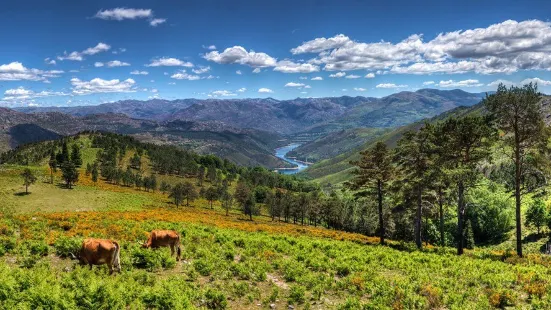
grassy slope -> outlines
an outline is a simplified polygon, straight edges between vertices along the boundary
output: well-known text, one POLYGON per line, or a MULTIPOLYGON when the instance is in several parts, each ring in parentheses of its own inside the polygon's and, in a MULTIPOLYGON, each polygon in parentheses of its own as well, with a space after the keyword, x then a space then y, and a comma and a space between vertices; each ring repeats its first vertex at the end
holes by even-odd
MULTIPOLYGON (((14 218, 0 217, 0 246, 7 240, 17 240, 15 248, 0 259, 0 309, 11 309, 17 304, 21 308, 38 308, 42 306, 77 308, 177 308, 214 306, 216 293, 227 301, 229 308, 258 309, 257 303, 266 309, 272 303, 279 309, 286 309, 289 302, 303 308, 337 308, 358 309, 362 305, 383 309, 401 308, 406 309, 443 308, 452 309, 482 309, 502 305, 525 307, 533 303, 545 308, 551 305, 551 301, 545 293, 551 289, 549 281, 551 260, 534 255, 522 261, 498 251, 477 250, 457 258, 451 249, 429 249, 423 252, 406 250, 407 246, 392 242, 391 247, 365 246, 376 242, 376 238, 311 227, 271 222, 267 217, 257 217, 251 223, 235 209, 229 217, 224 216, 217 203, 214 210, 207 210, 205 200, 197 200, 191 208, 173 208, 167 196, 103 183, 95 185, 85 175, 73 191, 40 181, 48 178, 46 165, 31 168, 41 175, 28 196, 14 195, 24 190, 18 175, 23 167, 12 166, 0 168, 0 200, 17 209, 14 218), (89 235, 118 239, 122 246, 123 273, 119 276, 107 277, 105 268, 89 270, 55 254, 61 248, 56 241, 68 237, 76 240, 89 235), (151 252, 139 249, 135 241, 144 239, 148 231, 157 228, 174 229, 185 232, 183 240, 183 262, 175 263, 169 259, 167 250, 151 252), (33 254, 35 244, 46 244, 46 257, 33 254), (144 255, 149 267, 136 264, 144 255)), ((93 161, 96 150, 84 147, 83 154, 84 163, 93 161)))

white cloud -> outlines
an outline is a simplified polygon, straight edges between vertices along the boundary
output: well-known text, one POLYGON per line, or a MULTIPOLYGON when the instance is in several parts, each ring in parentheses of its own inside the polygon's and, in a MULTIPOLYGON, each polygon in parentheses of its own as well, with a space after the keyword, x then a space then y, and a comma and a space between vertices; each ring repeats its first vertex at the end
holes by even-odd
POLYGON ((356 79, 362 77, 358 75, 348 75, 344 78, 349 79, 356 79))
POLYGON ((133 70, 135 71, 130 72, 130 74, 135 75, 147 75, 150 73, 146 71, 133 70))
POLYGON ((342 34, 329 38, 317 38, 306 42, 290 51, 294 54, 317 53, 317 57, 307 62, 317 65, 324 65, 324 70, 333 71, 344 71, 362 69, 387 71, 392 73, 407 74, 460 73, 473 72, 481 74, 510 73, 522 70, 551 70, 551 22, 536 20, 517 21, 509 20, 482 28, 459 30, 440 34, 426 42, 421 34, 414 34, 396 43, 382 41, 378 42, 357 42, 342 34))
POLYGON ((166 19, 162 18, 156 18, 151 20, 149 21, 151 22, 149 22, 151 26, 155 27, 166 22, 166 19))
POLYGON ((117 8, 109 10, 99 10, 95 16, 97 18, 108 20, 116 20, 121 21, 125 19, 134 19, 149 18, 153 16, 153 11, 150 9, 144 9, 122 8, 117 8))
POLYGON ((328 75, 330 76, 328 77, 335 78, 340 78, 346 75, 346 73, 344 72, 339 72, 337 73, 328 75))
POLYGON ((215 62, 221 64, 239 64, 246 65, 252 67, 259 68, 268 67, 272 67, 276 65, 276 59, 272 57, 265 53, 259 53, 252 51, 248 51, 244 48, 240 46, 233 46, 235 47, 226 48, 221 54, 217 51, 212 51, 208 53, 203 56, 206 60, 215 62))
POLYGON ((346 88, 342 89, 343 92, 347 92, 348 90, 349 89, 344 89, 346 88))
POLYGON ((306 80, 309 78, 305 76, 300 76, 299 79, 302 80, 306 80))
POLYGON ((192 81, 193 80, 197 80, 201 79, 201 77, 197 75, 192 75, 185 72, 187 71, 184 70, 182 70, 178 73, 176 73, 171 76, 171 78, 181 80, 188 80, 192 81))
POLYGON ((225 97, 232 96, 236 96, 238 95, 230 91, 226 90, 218 90, 210 93, 213 97, 217 97, 221 96, 225 97))
POLYGON ((305 84, 301 83, 290 82, 286 84, 285 83, 285 87, 298 87, 300 88, 305 86, 305 84))
POLYGON ((158 89, 151 89, 151 92, 154 93, 158 93, 158 89))
POLYGON ((308 63, 296 63, 292 61, 288 60, 285 60, 277 62, 275 68, 272 70, 287 73, 307 73, 318 72, 319 70, 319 66, 308 63))
POLYGON ((122 81, 118 79, 108 80, 104 80, 100 78, 95 78, 89 81, 83 81, 77 78, 74 78, 70 80, 73 87, 72 90, 74 95, 85 95, 95 93, 103 93, 126 92, 132 92, 136 91, 135 86, 134 88, 135 82, 133 79, 127 79, 122 81))
POLYGON ((246 91, 248 89, 244 88, 241 88, 237 90, 237 92, 241 92, 242 93, 246 91))
POLYGON ((260 68, 256 68, 251 72, 256 73, 260 73, 261 71, 261 69, 260 68))
POLYGON ((210 66, 205 66, 207 67, 201 66, 197 67, 199 68, 193 69, 192 68, 192 72, 196 74, 202 74, 210 71, 210 66))
POLYGON ((515 83, 511 81, 502 79, 498 79, 498 80, 493 81, 487 84, 487 86, 496 87, 500 84, 505 84, 503 85, 510 86, 515 85, 515 83))
POLYGON ((270 89, 266 88, 262 88, 258 89, 258 92, 261 93, 274 93, 274 91, 270 89))
POLYGON ((305 89, 309 89, 312 87, 309 85, 305 85, 304 87, 305 89))
POLYGON ((319 76, 317 77, 315 77, 310 80, 314 81, 319 81, 323 80, 323 78, 319 76))
POLYGON ((551 81, 538 78, 528 78, 530 79, 526 79, 519 83, 522 85, 524 85, 530 83, 537 83, 538 86, 549 86, 551 85, 551 81))
POLYGON ((130 64, 125 62, 122 62, 118 60, 113 60, 115 61, 110 61, 107 63, 107 67, 115 67, 130 66, 130 64))
POLYGON ((365 78, 374 78, 375 76, 375 74, 373 73, 369 73, 365 75, 365 78))
POLYGON ((354 88, 355 91, 358 91, 363 92, 367 90, 364 88, 354 88))
POLYGON ((434 85, 436 83, 433 81, 426 81, 424 82, 423 83, 424 86, 434 85))
POLYGON ((103 52, 107 51, 112 47, 108 45, 100 42, 95 47, 87 48, 86 50, 82 51, 82 54, 87 55, 94 55, 103 52))
POLYGON ((236 73, 238 75, 242 75, 242 72, 239 70, 237 70, 236 73))
POLYGON ((310 53, 315 53, 337 48, 344 46, 346 44, 352 41, 346 36, 342 34, 336 36, 331 38, 318 38, 304 43, 298 47, 291 49, 291 53, 295 54, 310 53))
POLYGON ((150 64, 144 65, 148 67, 171 66, 172 66, 193 67, 194 65, 192 63, 184 61, 181 60, 176 58, 163 57, 161 58, 153 59, 150 64))
POLYGON ((4 92, 4 98, 1 100, 11 101, 26 100, 35 98, 55 96, 64 96, 69 95, 62 92, 46 91, 42 91, 37 93, 32 90, 26 89, 23 87, 19 87, 15 89, 9 89, 4 92))
POLYGON ((437 84, 434 85, 444 88, 461 87, 479 87, 484 85, 477 80, 475 79, 469 79, 467 80, 457 81, 453 80, 441 81, 437 84))
POLYGON ((48 71, 31 68, 31 69, 24 67, 22 63, 18 62, 10 62, 12 63, 0 65, 0 81, 15 81, 20 80, 39 81, 48 82, 47 78, 52 78, 59 77, 59 74, 63 73, 63 71, 57 70, 52 70, 48 71))
POLYGON ((46 59, 44 60, 46 64, 51 65, 56 65, 56 61, 52 59, 48 58, 44 58, 46 59))
POLYGON ((126 48, 120 48, 117 50, 115 50, 111 53, 116 54, 120 54, 126 52, 126 48))
POLYGON ((376 88, 404 88, 409 86, 407 85, 397 85, 393 83, 383 83, 376 85, 376 88))
POLYGON ((209 45, 207 46, 203 45, 201 46, 205 49, 212 50, 216 50, 216 46, 214 45, 209 45))
POLYGON ((64 51, 63 56, 57 56, 57 59, 61 61, 65 60, 80 61, 84 60, 83 54, 84 55, 94 55, 103 52, 105 52, 111 49, 111 46, 107 44, 101 42, 96 45, 96 46, 88 48, 81 52, 74 51, 70 53, 65 52, 64 51))
POLYGON ((101 62, 95 62, 94 66, 97 67, 102 67, 105 65, 101 62))

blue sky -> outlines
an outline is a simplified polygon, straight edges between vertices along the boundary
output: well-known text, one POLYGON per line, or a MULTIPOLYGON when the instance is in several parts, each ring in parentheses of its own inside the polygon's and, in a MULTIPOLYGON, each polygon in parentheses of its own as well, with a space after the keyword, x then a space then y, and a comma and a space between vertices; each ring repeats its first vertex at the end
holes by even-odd
POLYGON ((231 98, 272 97, 278 99, 350 95, 379 97, 404 90, 414 90, 427 87, 443 89, 458 88, 473 92, 493 90, 499 80, 509 84, 536 81, 543 92, 551 93, 551 25, 547 19, 551 10, 551 1, 462 1, 461 5, 444 1, 308 1, 69 1, 8 0, 1 3, 0 18, 0 105, 5 106, 98 104, 122 99, 231 98))

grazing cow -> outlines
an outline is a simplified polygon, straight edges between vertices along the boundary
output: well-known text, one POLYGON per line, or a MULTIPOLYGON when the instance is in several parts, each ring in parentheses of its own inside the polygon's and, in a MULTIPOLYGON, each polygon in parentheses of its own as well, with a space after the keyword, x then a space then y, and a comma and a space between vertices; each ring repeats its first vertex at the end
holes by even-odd
POLYGON ((170 230, 153 230, 150 235, 147 241, 142 246, 145 248, 154 248, 152 249, 163 247, 170 247, 171 251, 171 255, 174 255, 176 249, 177 254, 176 259, 180 260, 181 256, 180 239, 180 235, 176 231, 170 230))
POLYGON ((120 245, 115 241, 104 239, 89 238, 89 239, 84 240, 78 257, 79 260, 82 265, 89 265, 91 270, 92 265, 99 265, 108 264, 110 275, 115 271, 120 272, 121 269, 120 264, 120 245))

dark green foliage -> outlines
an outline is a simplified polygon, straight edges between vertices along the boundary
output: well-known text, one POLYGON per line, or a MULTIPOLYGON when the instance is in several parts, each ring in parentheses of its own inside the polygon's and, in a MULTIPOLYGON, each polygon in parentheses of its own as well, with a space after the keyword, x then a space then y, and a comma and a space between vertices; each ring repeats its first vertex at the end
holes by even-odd
POLYGON ((27 168, 21 173, 21 177, 23 178, 23 184, 25 187, 25 193, 28 194, 28 187, 36 182, 37 178, 29 168, 27 168))
POLYGON ((72 147, 71 155, 70 160, 74 165, 74 166, 78 168, 81 167, 82 163, 82 159, 80 151, 80 147, 76 144, 73 144, 72 147))
POLYGON ((470 249, 474 249, 475 243, 472 225, 470 220, 467 220, 467 222, 465 226, 464 235, 464 244, 465 248, 470 249))
POLYGON ((77 182, 79 177, 79 173, 76 167, 73 162, 69 161, 67 161, 62 164, 61 168, 62 172, 62 177, 64 180, 66 184, 67 188, 71 189, 73 185, 77 182))
POLYGON ((547 147, 548 131, 545 126, 541 95, 537 89, 537 85, 531 83, 521 87, 511 86, 508 90, 504 84, 499 85, 496 93, 488 96, 484 100, 484 104, 494 121, 497 128, 505 134, 502 138, 503 143, 509 147, 509 156, 512 160, 514 167, 513 189, 515 197, 517 254, 522 257, 522 226, 521 215, 522 195, 526 193, 526 189, 533 191, 538 188, 527 187, 525 181, 531 179, 526 176, 538 174, 547 163, 540 155, 547 147))
POLYGON ((549 216, 547 208, 544 201, 540 199, 535 199, 526 212, 526 225, 534 227, 537 229, 538 236, 542 227, 548 222, 549 216))
POLYGON ((364 197, 370 197, 377 200, 379 223, 380 244, 384 244, 385 232, 384 216, 383 203, 387 188, 394 174, 394 167, 392 163, 391 153, 387 146, 382 142, 378 142, 372 149, 362 152, 361 160, 356 162, 351 163, 358 167, 354 170, 355 178, 348 186, 357 191, 355 196, 364 197))
POLYGON ((175 204, 178 206, 182 203, 183 200, 186 200, 186 206, 189 206, 189 202, 194 200, 199 196, 194 186, 190 182, 186 181, 187 182, 179 183, 172 187, 169 197, 173 199, 175 204))

